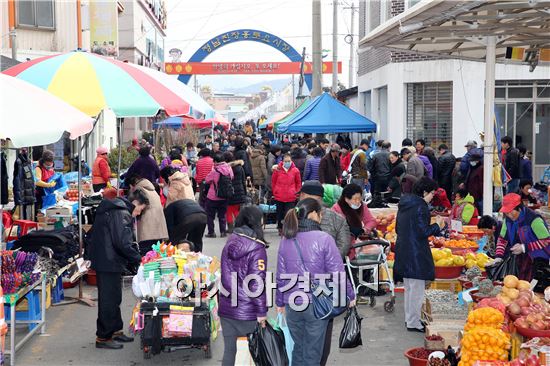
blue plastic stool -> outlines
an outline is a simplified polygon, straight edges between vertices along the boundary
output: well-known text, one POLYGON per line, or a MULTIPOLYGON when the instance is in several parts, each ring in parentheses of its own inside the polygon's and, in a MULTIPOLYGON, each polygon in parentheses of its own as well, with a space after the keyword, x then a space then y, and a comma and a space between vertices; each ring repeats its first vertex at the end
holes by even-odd
POLYGON ((64 301, 64 290, 63 286, 62 277, 61 276, 57 278, 57 279, 55 287, 52 288, 52 295, 51 293, 52 304, 56 304, 61 302, 64 301))
MULTIPOLYGON (((32 290, 24 296, 28 302, 28 309, 25 311, 16 311, 16 321, 19 320, 27 321, 30 320, 40 320, 41 316, 40 301, 40 292, 36 290, 32 290)), ((6 321, 9 321, 11 317, 10 308, 8 305, 5 305, 5 309, 4 309, 6 321)), ((33 330, 38 324, 28 323, 29 330, 33 330)))

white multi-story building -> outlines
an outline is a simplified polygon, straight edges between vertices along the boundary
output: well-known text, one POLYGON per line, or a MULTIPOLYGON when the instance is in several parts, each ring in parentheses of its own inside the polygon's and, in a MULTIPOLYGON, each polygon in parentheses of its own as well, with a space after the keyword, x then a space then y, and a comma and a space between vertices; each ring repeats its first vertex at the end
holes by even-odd
MULTIPOLYGON (((444 58, 381 48, 360 48, 358 67, 358 111, 377 122, 379 126, 378 137, 390 140, 398 148, 405 137, 413 139, 423 138, 435 149, 441 142, 450 145, 455 156, 461 156, 465 153, 464 144, 472 139, 480 143, 479 133, 483 131, 484 111, 485 63, 463 59, 444 58)), ((501 56, 496 65, 496 84, 495 93, 496 115, 501 127, 500 136, 510 135, 516 145, 523 144, 528 150, 533 152, 534 178, 540 177, 540 172, 550 164, 550 150, 548 146, 550 139, 550 66, 541 64, 531 73, 529 66, 503 61, 501 56)), ((373 0, 360 2, 359 19, 360 39, 373 34, 375 29, 381 29, 401 13, 419 11, 422 7, 418 0, 373 0)))

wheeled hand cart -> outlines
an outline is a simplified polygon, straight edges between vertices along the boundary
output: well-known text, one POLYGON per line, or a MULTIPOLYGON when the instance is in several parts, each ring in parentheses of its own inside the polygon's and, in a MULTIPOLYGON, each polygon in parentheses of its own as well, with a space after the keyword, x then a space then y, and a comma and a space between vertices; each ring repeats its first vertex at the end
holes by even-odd
POLYGON ((140 311, 139 316, 142 323, 141 338, 141 347, 143 351, 144 358, 148 359, 161 352, 170 352, 181 349, 197 348, 203 350, 205 358, 212 358, 211 347, 211 316, 208 303, 202 300, 199 305, 192 301, 172 302, 161 303, 155 302, 142 302, 140 306, 140 311), (185 307, 192 308, 192 331, 190 336, 180 337, 182 336, 167 336, 163 323, 163 319, 169 317, 171 312, 171 306, 185 307))

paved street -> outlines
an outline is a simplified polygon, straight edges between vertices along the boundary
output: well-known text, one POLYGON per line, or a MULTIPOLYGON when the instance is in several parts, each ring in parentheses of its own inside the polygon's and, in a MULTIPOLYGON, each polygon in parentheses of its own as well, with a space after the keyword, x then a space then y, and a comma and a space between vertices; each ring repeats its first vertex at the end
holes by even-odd
MULTIPOLYGON (((220 364, 223 352, 223 341, 221 337, 213 344, 213 359, 204 359, 202 351, 194 350, 182 350, 172 353, 165 353, 155 356, 149 360, 144 360, 137 341, 124 347, 122 351, 97 350, 94 345, 95 335, 95 324, 97 308, 90 308, 80 305, 69 305, 61 307, 53 307, 48 310, 47 334, 43 336, 36 336, 17 353, 17 365, 25 366, 44 365, 58 366, 64 365, 100 366, 105 365, 213 365, 220 364)), ((378 298, 378 303, 374 309, 364 305, 359 307, 360 313, 364 318, 362 326, 363 347, 351 350, 339 350, 337 346, 339 334, 342 327, 343 316, 337 319, 334 326, 333 345, 329 361, 330 365, 368 365, 372 366, 393 365, 406 365, 407 361, 403 356, 403 351, 408 348, 422 344, 422 336, 417 333, 411 333, 404 331, 403 321, 402 296, 398 296, 398 300, 395 313, 389 315, 383 311, 383 298, 378 298)), ((268 227, 266 238, 272 244, 268 251, 268 268, 273 271, 276 267, 276 258, 279 240, 273 227, 268 227)), ((123 317, 126 325, 133 306, 136 300, 129 287, 124 290, 124 299, 122 307, 123 317)), ((210 255, 220 256, 225 240, 217 238, 205 240, 205 252, 210 255)), ((86 293, 94 294, 95 287, 86 287, 86 293)), ((68 290, 66 294, 73 294, 75 290, 68 290)))

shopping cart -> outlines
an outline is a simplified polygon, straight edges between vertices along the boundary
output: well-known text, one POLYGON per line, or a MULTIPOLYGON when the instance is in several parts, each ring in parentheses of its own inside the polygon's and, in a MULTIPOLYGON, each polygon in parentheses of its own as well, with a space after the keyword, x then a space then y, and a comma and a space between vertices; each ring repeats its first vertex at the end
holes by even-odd
MULTIPOLYGON (((349 255, 345 257, 347 270, 352 283, 352 285, 357 296, 361 287, 365 287, 372 290, 377 294, 381 285, 385 285, 389 287, 391 295, 390 299, 384 303, 384 310, 387 312, 393 312, 395 303, 395 287, 392 276, 390 272, 387 260, 387 256, 390 246, 390 242, 386 240, 377 238, 379 239, 368 240, 355 243, 351 247, 357 252, 361 249, 371 245, 374 250, 368 255, 357 254, 354 259, 350 259, 349 255), (385 280, 380 280, 380 267, 384 268, 388 278, 385 280), (367 281, 365 278, 365 273, 370 273, 367 277, 367 281), (354 276, 354 271, 357 271, 357 277, 354 276)), ((369 302, 372 308, 376 304, 375 295, 371 293, 369 302)))

